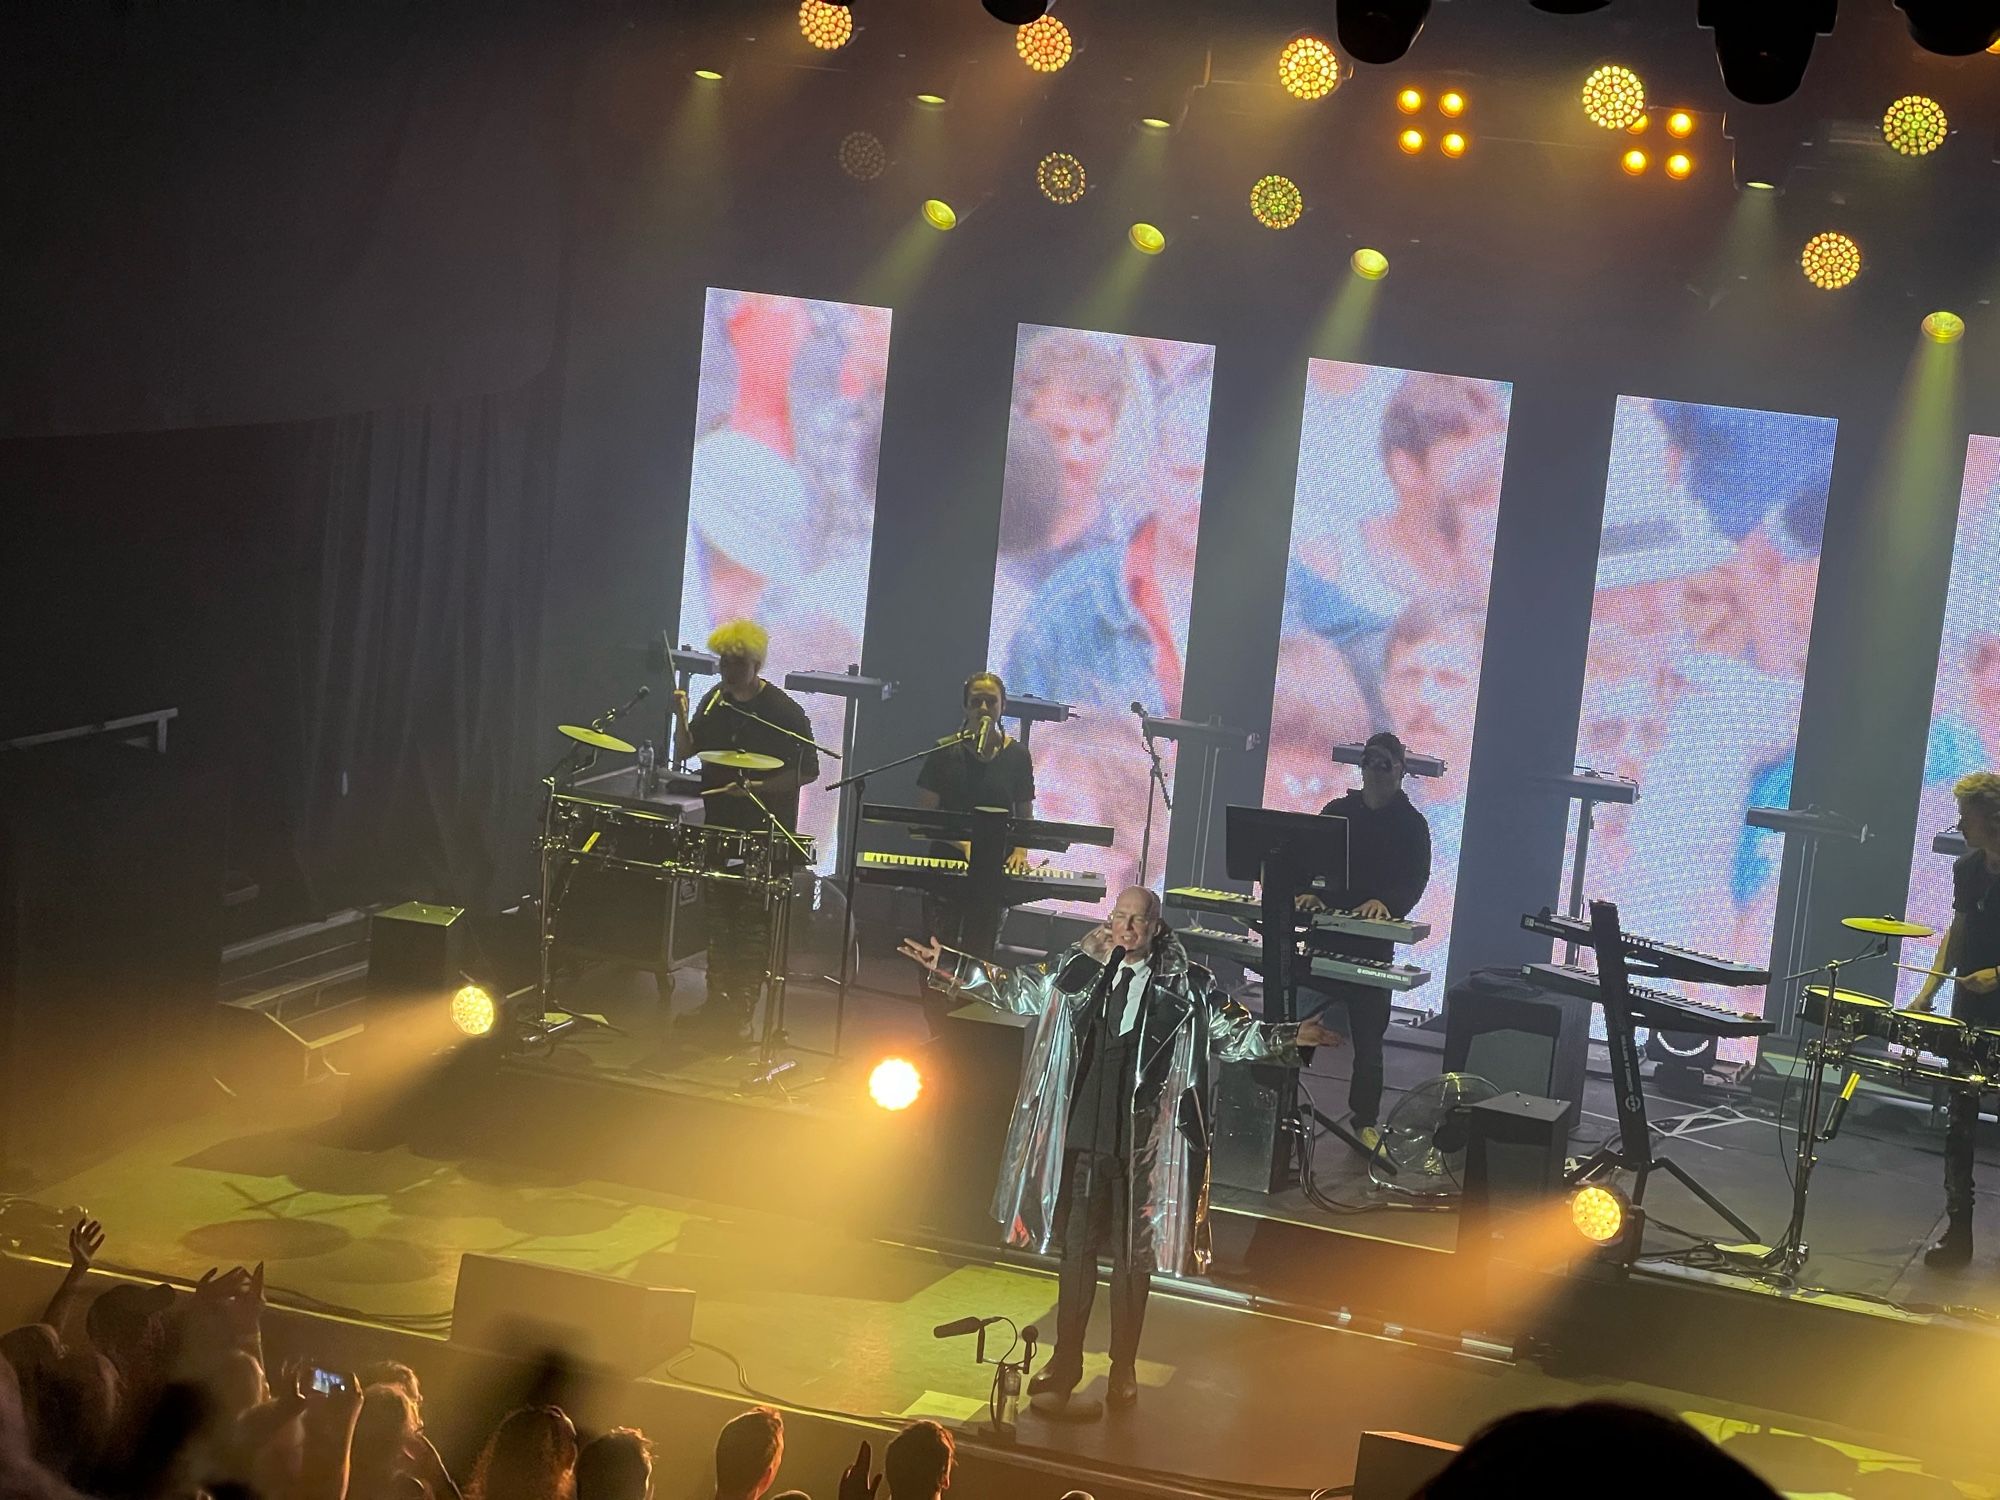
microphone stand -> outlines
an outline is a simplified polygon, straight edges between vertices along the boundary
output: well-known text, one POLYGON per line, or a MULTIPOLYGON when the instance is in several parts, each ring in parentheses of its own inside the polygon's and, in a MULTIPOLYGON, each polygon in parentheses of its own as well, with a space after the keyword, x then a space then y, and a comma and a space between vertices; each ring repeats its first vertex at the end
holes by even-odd
POLYGON ((1164 802, 1166 810, 1171 817, 1173 807, 1166 781, 1162 762, 1153 735, 1143 727, 1146 721, 1142 717, 1142 741, 1151 762, 1147 808, 1143 827, 1141 861, 1138 884, 1145 885, 1148 881, 1150 847, 1154 818, 1155 795, 1164 802))
POLYGON ((829 747, 821 745, 809 736, 794 731, 741 707, 729 697, 727 690, 723 689, 712 702, 720 704, 728 709, 802 745, 811 748, 821 755, 836 761, 843 759, 841 753, 829 747))
POLYGON ((855 935, 854 895, 859 857, 858 841, 867 779, 928 756, 934 750, 964 744, 976 737, 976 731, 961 730, 957 734, 935 741, 907 754, 849 775, 829 785, 828 791, 840 791, 853 786, 851 823, 842 842, 846 867, 843 879, 843 927, 833 1044, 833 1055, 840 1055, 846 1005, 853 978, 855 935))
POLYGON ((1810 1058, 1809 1081, 1801 1095, 1795 1133, 1791 1213, 1783 1233, 1769 1249, 1753 1248, 1737 1253, 1737 1258, 1774 1275, 1790 1278, 1803 1268, 1810 1254, 1804 1235, 1810 1178, 1817 1159, 1817 1145, 1830 1140, 1837 1117, 1830 1111, 1828 1125, 1822 1134, 1820 1110, 1833 1021, 1833 1010, 1842 968, 1887 955, 1889 939, 1880 937, 1852 956, 1786 975, 1778 983, 1789 986, 1824 972, 1827 977, 1827 997, 1822 1007, 1819 1038, 1811 1039, 1804 1034, 1806 985, 1800 987, 1801 1052, 1810 1058))
POLYGON ((590 727, 600 732, 648 696, 651 690, 649 685, 642 685, 633 696, 624 703, 610 710, 591 721, 590 727))

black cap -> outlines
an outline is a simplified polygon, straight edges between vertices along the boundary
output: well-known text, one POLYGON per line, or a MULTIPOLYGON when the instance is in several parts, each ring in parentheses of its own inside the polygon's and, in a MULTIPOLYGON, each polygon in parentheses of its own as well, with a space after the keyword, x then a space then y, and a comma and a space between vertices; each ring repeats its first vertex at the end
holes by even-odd
POLYGON ((1379 749, 1386 751, 1400 767, 1406 764, 1407 754, 1404 744, 1395 733, 1384 730, 1373 735, 1365 742, 1364 750, 1379 749))

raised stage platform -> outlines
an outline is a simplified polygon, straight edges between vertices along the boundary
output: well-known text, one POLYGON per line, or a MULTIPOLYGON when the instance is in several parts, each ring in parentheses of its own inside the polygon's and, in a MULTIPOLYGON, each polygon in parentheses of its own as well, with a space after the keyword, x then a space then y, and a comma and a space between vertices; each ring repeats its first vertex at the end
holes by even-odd
MULTIPOLYGON (((408 1145, 362 1143, 327 1089, 225 1102, 34 1193, 44 1203, 85 1207, 111 1229, 106 1260, 149 1273, 196 1274, 213 1263, 267 1261, 276 1298, 409 1336, 442 1333, 461 1252, 483 1251, 695 1290, 697 1348, 667 1360, 652 1378, 717 1404, 751 1387, 825 1430, 794 1451, 831 1457, 852 1440, 843 1425, 926 1413, 963 1425, 982 1484, 1020 1494, 1023 1463, 1082 1465, 1097 1494, 1345 1484, 1362 1430, 1389 1428, 1460 1440, 1491 1416, 1523 1405, 1618 1393, 1693 1414, 1784 1488, 1846 1491, 1864 1462, 2000 1493, 2000 1436, 1985 1418, 2000 1348, 1982 1304, 2000 1308, 2000 1204, 1981 1197, 1981 1255, 1966 1276, 1935 1277, 1917 1259, 1939 1214, 1937 1139, 1922 1112, 1890 1100, 1859 1104, 1815 1179, 1807 1294, 1655 1261, 1561 1278, 1515 1277, 1502 1320, 1470 1320, 1454 1213, 1329 1211, 1298 1194, 1219 1193, 1215 1276, 1161 1287, 1148 1322, 1139 1409, 1093 1426, 1057 1425, 1026 1415, 1016 1449, 985 1448, 975 1436, 991 1372, 972 1365, 969 1341, 932 1339, 932 1325, 971 1313, 1048 1324, 1055 1288, 1044 1262, 912 1226, 944 1144, 859 1102, 867 1063, 924 1041, 922 1014, 907 1001, 861 994, 848 1014, 843 1060, 807 1050, 831 1043, 829 997, 793 986, 791 1069, 773 1086, 746 1088, 752 1059, 704 1057, 658 1039, 650 984, 607 974, 592 1002, 621 1030, 575 1033, 550 1055, 434 1082, 408 1145)), ((1790 1200, 1770 1120, 1658 1100, 1653 1111, 1678 1158, 1762 1230, 1776 1232, 1790 1200)), ((1689 1243, 1660 1226, 1708 1229, 1694 1200, 1664 1178, 1650 1193, 1649 1258, 1689 1243)), ((1370 1201, 1359 1161, 1324 1139, 1318 1152, 1320 1195, 1353 1205, 1370 1201)), ((1392 1091, 1437 1071, 1425 1036, 1390 1049, 1392 1091)), ((1321 1051, 1311 1085, 1324 1108, 1344 1097, 1343 1054, 1321 1051)), ((677 1415, 694 1466, 722 1408, 695 1405, 677 1415)), ((1604 1083, 1594 1080, 1576 1145, 1587 1148, 1611 1125, 1604 1083)), ((5 1271, 15 1317, 31 1311, 39 1271, 16 1260, 5 1271)), ((830 1491, 834 1469, 783 1481, 830 1491)))

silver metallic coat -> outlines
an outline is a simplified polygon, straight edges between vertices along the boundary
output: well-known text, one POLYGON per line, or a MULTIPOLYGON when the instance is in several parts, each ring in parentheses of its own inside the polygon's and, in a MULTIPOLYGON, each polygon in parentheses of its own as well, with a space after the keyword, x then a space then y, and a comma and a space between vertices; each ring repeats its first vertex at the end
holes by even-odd
MULTIPOLYGON (((1211 1260, 1208 1227, 1210 1060, 1299 1062, 1296 1025, 1260 1023, 1218 987, 1209 971, 1191 963, 1179 940, 1164 928, 1154 946, 1144 1006, 1156 1015, 1165 1006, 1172 1050, 1156 1108, 1148 1119, 1134 1122, 1133 1181, 1147 1186, 1135 1196, 1135 1239, 1150 1246, 1158 1271, 1179 1274, 1205 1273, 1211 1260)), ((1079 1062, 1078 1032, 1103 964, 1075 945, 1041 963, 1011 971, 953 954, 957 969, 932 983, 1010 1013, 1040 1017, 1010 1122, 992 1210, 1011 1243, 1047 1253, 1056 1239, 1066 1131, 1079 1062)), ((1139 1083, 1152 1059, 1140 1059, 1131 1085, 1136 1105, 1139 1083)))

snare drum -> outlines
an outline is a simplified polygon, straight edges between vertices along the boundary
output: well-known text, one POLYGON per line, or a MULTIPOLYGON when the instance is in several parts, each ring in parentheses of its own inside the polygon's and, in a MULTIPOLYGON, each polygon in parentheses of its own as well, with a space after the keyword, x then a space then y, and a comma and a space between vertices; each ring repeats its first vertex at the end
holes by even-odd
POLYGON ((671 818, 639 813, 597 801, 558 796, 554 812, 553 833, 558 857, 609 867, 635 868, 660 877, 682 861, 691 835, 697 831, 671 818))
POLYGON ((1824 1027, 1831 1033, 1848 1039, 1882 1035, 1885 1019, 1894 1012, 1889 1000, 1843 988, 1832 991, 1830 1008, 1828 1002, 1829 992, 1826 986, 1808 986, 1803 995, 1802 1014, 1807 1024, 1824 1027))
POLYGON ((1881 1035, 1891 1044, 1950 1062, 1968 1058, 1971 1033, 1965 1023, 1955 1018, 1908 1010, 1892 1010, 1884 1019, 1881 1035))

